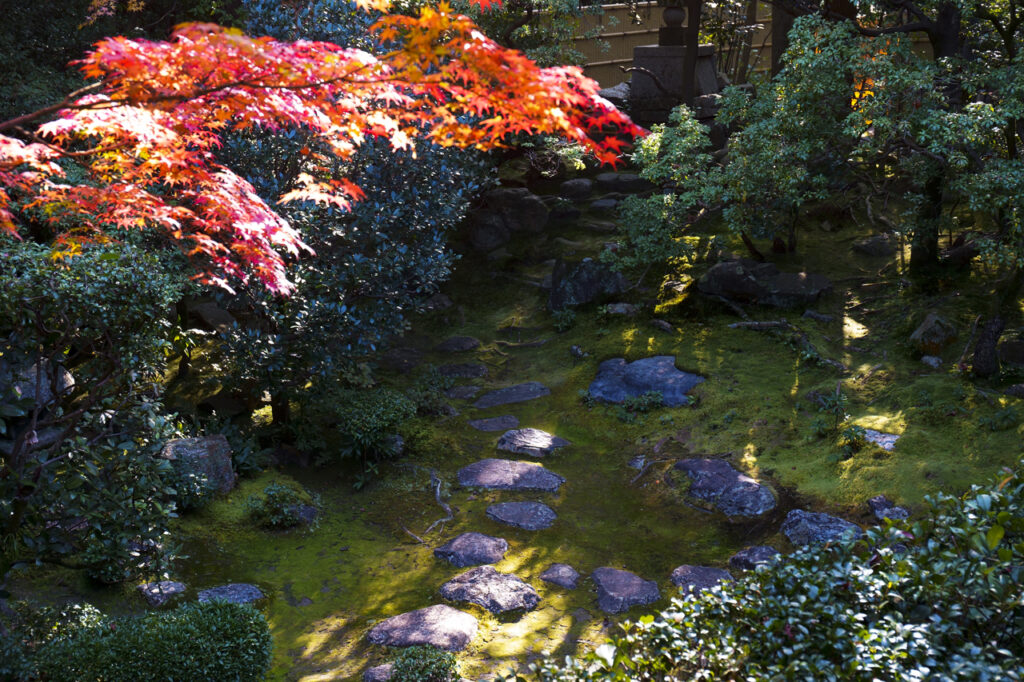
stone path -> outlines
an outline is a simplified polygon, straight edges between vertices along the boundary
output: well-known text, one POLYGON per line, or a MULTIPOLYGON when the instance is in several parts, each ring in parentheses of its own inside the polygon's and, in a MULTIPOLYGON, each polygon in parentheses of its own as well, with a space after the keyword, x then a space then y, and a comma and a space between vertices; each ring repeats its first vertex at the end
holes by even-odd
POLYGON ((502 416, 468 421, 468 425, 477 430, 486 432, 503 431, 516 428, 519 424, 519 420, 514 416, 510 415, 504 415, 502 416))
POLYGON ((673 584, 680 588, 684 595, 700 592, 705 589, 709 589, 720 583, 733 580, 732 575, 727 570, 704 566, 682 565, 673 570, 670 579, 673 584))
POLYGON ((532 610, 541 601, 538 593, 529 585, 514 575, 498 572, 493 566, 487 565, 474 568, 446 582, 439 590, 444 598, 455 601, 465 601, 476 604, 495 614, 499 614, 520 610, 532 610))
POLYGON ((437 351, 446 352, 466 352, 474 349, 480 346, 480 341, 474 337, 466 336, 453 336, 440 343, 435 347, 437 351))
POLYGON ((589 395, 597 400, 612 403, 621 403, 627 399, 653 391, 661 393, 665 407, 678 407, 691 403, 687 393, 706 379, 700 376, 681 371, 675 367, 675 360, 673 356, 656 356, 628 363, 622 358, 606 360, 599 365, 597 375, 589 387, 589 395))
POLYGON ((747 547, 733 555, 729 560, 729 565, 734 568, 741 570, 755 570, 757 566, 773 562, 780 552, 773 547, 761 545, 747 547))
POLYGON ((542 580, 570 590, 576 589, 580 575, 572 566, 562 563, 555 563, 550 566, 538 577, 542 580))
POLYGON ((503 539, 474 532, 470 532, 462 534, 434 550, 434 555, 449 562, 456 567, 464 567, 482 564, 489 564, 496 563, 502 560, 509 548, 507 541, 503 539))
POLYGON ((477 363, 456 363, 439 366, 438 371, 442 376, 454 378, 465 378, 469 379, 486 377, 488 374, 488 369, 485 365, 477 363))
POLYGON ((863 534, 863 530, 858 526, 846 520, 824 513, 801 510, 792 510, 787 515, 782 527, 782 531, 789 541, 796 545, 801 545, 859 539, 863 534))
POLYGON ((549 455, 556 449, 572 445, 569 441, 551 434, 539 429, 531 428, 509 430, 501 436, 497 444, 497 449, 517 454, 521 454, 540 458, 549 455))
POLYGON ((722 459, 697 458, 678 461, 673 468, 685 473, 692 481, 687 493, 691 496, 711 502, 721 511, 730 516, 760 516, 774 509, 776 501, 770 489, 760 484, 752 478, 740 472, 722 459))
POLYGON ((484 395, 473 404, 478 409, 486 409, 502 405, 527 401, 550 395, 550 389, 538 382, 528 382, 492 391, 484 395))
POLYGON ((549 506, 536 502, 503 502, 489 506, 486 511, 487 516, 498 522, 531 531, 542 530, 550 527, 558 517, 549 506))
POLYGON ((371 643, 384 646, 403 647, 419 645, 430 645, 449 651, 458 651, 464 649, 476 635, 478 627, 478 620, 469 614, 446 605, 435 605, 387 618, 373 627, 367 637, 371 643))
POLYGON ((536 490, 555 493, 565 481, 563 477, 548 470, 536 463, 492 458, 488 458, 466 466, 458 471, 458 480, 461 486, 503 490, 536 490))
POLYGON ((598 606, 607 613, 614 614, 623 612, 634 606, 652 603, 660 598, 660 592, 656 582, 643 579, 631 572, 609 567, 603 567, 595 570, 591 576, 597 588, 598 594, 598 606))

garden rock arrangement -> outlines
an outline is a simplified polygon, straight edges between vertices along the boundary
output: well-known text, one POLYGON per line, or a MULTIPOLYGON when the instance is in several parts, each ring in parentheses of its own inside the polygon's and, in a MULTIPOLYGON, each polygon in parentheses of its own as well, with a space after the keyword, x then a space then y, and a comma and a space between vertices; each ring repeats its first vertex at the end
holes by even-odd
POLYGON ((817 301, 821 295, 831 290, 832 285, 829 279, 821 275, 800 272, 796 273, 781 272, 772 263, 758 263, 751 260, 742 259, 716 264, 698 280, 698 290, 704 294, 742 303, 753 303, 784 308, 810 305, 817 301))
POLYGON ((740 472, 722 459, 697 458, 683 460, 675 464, 674 468, 685 473, 692 480, 687 494, 712 503, 721 511, 730 516, 760 516, 774 509, 776 501, 770 489, 760 484, 752 478, 740 472))
POLYGON ((533 427, 508 431, 501 436, 497 444, 497 449, 513 453, 536 457, 544 457, 550 454, 556 449, 572 445, 569 441, 533 427))
POLYGON ((580 575, 577 571, 568 564, 560 563, 555 563, 550 566, 538 577, 542 580, 564 588, 570 590, 576 589, 580 575))
POLYGON ((449 562, 456 567, 464 567, 482 564, 489 564, 496 563, 502 560, 509 547, 506 540, 474 532, 469 532, 460 535, 434 550, 434 555, 449 562))
POLYGON ((655 356, 628 363, 623 357, 607 360, 600 364, 597 375, 589 387, 589 395, 594 399, 611 403, 621 403, 627 399, 637 397, 649 392, 657 392, 661 394, 665 407, 676 407, 689 404, 690 399, 686 394, 706 379, 702 377, 676 369, 674 356, 655 356))
POLYGON ((619 295, 628 288, 628 283, 621 273, 612 270, 609 266, 587 258, 582 261, 570 270, 570 265, 560 260, 556 262, 552 274, 552 283, 549 299, 549 308, 554 311, 596 301, 601 298, 619 295))
POLYGON ((713 587, 721 582, 733 580, 732 576, 727 570, 704 566, 682 565, 673 570, 670 579, 673 584, 680 588, 684 595, 695 593, 713 587))
POLYGON ((565 481, 563 477, 549 471, 540 465, 530 462, 488 458, 463 467, 458 473, 458 481, 462 486, 504 490, 537 490, 555 493, 565 481))
POLYGON ((487 565, 474 568, 456 577, 442 585, 440 592, 445 599, 456 601, 467 601, 478 605, 495 614, 499 614, 519 610, 532 610, 540 601, 540 597, 532 587, 514 575, 498 572, 493 566, 487 565))
POLYGON ((219 586, 198 592, 198 601, 202 603, 214 601, 221 601, 239 604, 251 603, 263 599, 265 595, 257 586, 246 583, 236 583, 219 586))
POLYGON ((527 401, 550 395, 550 390, 538 382, 527 382, 521 384, 488 392, 474 403, 474 407, 478 409, 486 409, 502 405, 527 401))
POLYGON ((527 530, 535 531, 549 528, 558 517, 549 506, 536 502, 503 502, 489 506, 486 511, 487 516, 497 522, 527 530))
POLYGON ((434 605, 385 619, 373 627, 366 638, 373 644, 396 647, 405 647, 419 645, 428 645, 449 651, 458 651, 464 649, 476 635, 478 627, 478 620, 469 614, 446 605, 434 605))
POLYGON ((863 530, 858 526, 848 521, 825 513, 804 511, 797 509, 789 512, 782 526, 782 533, 795 545, 802 545, 858 539, 863 536, 863 530))
POLYGON ((171 461, 172 465, 179 474, 195 474, 204 477, 220 493, 230 492, 235 486, 237 476, 232 467, 231 448, 224 435, 217 435, 204 437, 171 440, 166 444, 160 456, 171 461))
POLYGON ((746 547, 729 558, 729 565, 734 568, 741 570, 755 570, 757 566, 773 562, 780 552, 773 547, 762 545, 746 547))
POLYGON ((592 574, 592 579, 597 587, 598 595, 598 606, 607 613, 614 614, 623 612, 634 606, 652 603, 660 598, 660 592, 656 582, 643 579, 631 572, 608 567, 603 567, 595 570, 592 574))

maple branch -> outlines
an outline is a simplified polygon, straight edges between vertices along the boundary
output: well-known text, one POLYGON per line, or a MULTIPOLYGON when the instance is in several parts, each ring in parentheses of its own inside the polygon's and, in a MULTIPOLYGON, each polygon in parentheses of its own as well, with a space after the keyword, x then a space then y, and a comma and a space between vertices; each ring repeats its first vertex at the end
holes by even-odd
POLYGON ((43 117, 61 110, 80 108, 75 106, 76 100, 87 93, 92 92, 103 87, 103 82, 97 82, 76 90, 68 95, 59 103, 42 108, 33 112, 28 113, 0 123, 0 131, 19 127, 43 117))

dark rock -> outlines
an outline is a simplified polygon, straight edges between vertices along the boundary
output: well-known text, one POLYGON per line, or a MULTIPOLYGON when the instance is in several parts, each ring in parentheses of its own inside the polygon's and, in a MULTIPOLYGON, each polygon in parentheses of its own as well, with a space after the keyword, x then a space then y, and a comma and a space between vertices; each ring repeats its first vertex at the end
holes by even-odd
POLYGON ((506 490, 537 490, 555 493, 566 480, 536 463, 492 458, 488 458, 468 465, 458 471, 458 480, 461 486, 506 490))
POLYGON ((834 317, 831 315, 823 314, 813 310, 809 309, 803 313, 802 317, 815 320, 816 321, 828 324, 834 321, 834 317))
POLYGON ((502 431, 514 428, 519 425, 519 421, 515 416, 509 415, 468 421, 468 425, 477 430, 487 432, 502 431))
POLYGON ((466 336, 453 336, 440 343, 436 346, 436 350, 444 352, 464 352, 472 350, 480 346, 480 341, 474 337, 466 336))
POLYGON ((863 534, 862 528, 848 521, 828 514, 797 509, 789 512, 782 526, 782 531, 789 541, 796 545, 801 545, 859 539, 863 534))
POLYGON ((942 350, 955 340, 957 336, 956 328, 950 323, 935 313, 930 312, 910 337, 911 344, 920 352, 927 355, 940 355, 942 350))
POLYGON ((869 237, 855 242, 852 246, 852 250, 863 255, 875 257, 891 256, 895 254, 897 245, 897 239, 893 234, 886 233, 869 237))
POLYGON ((381 361, 384 366, 395 371, 406 373, 411 371, 417 367, 423 361, 423 355, 421 351, 413 348, 391 348, 381 356, 381 361))
POLYGON ((681 588, 682 593, 686 595, 699 592, 705 589, 709 589, 720 583, 734 580, 727 570, 704 566, 682 565, 673 570, 670 579, 673 584, 681 588))
POLYGON ((445 310, 453 306, 452 300, 446 295, 442 293, 436 293, 424 302, 424 308, 428 311, 436 311, 445 310))
POLYGON ((698 282, 698 288, 702 293, 744 303, 754 303, 778 307, 793 307, 811 305, 824 293, 831 289, 831 283, 825 276, 800 272, 796 273, 780 272, 773 264, 741 259, 715 264, 698 282))
POLYGON ((538 382, 528 382, 489 392, 484 395, 473 404, 478 409, 486 409, 502 405, 527 401, 550 395, 550 390, 538 382))
POLYGON ((730 516, 760 516, 773 509, 776 503, 774 496, 769 488, 760 484, 752 478, 740 472, 722 459, 697 458, 678 461, 674 468, 687 474, 691 481, 688 495, 714 503, 719 510, 730 516))
POLYGON ((598 213, 609 214, 614 212, 619 202, 615 199, 609 198, 601 198, 590 203, 589 208, 593 212, 598 213))
POLYGON ((580 227, 594 233, 601 234, 610 234, 616 232, 618 228, 616 224, 612 221, 592 219, 585 221, 580 224, 580 227))
POLYGON ((561 183, 559 192, 561 197, 574 201, 582 201, 588 198, 592 194, 593 188, 593 181, 586 178, 578 178, 569 180, 561 183))
POLYGON ((549 308, 553 311, 597 301, 601 298, 619 295, 628 288, 628 283, 621 273, 614 271, 608 266, 588 258, 582 261, 570 270, 570 266, 562 261, 557 261, 552 272, 552 285, 549 297, 549 308))
POLYGON ((466 385, 455 386, 445 391, 444 394, 447 398, 455 400, 469 400, 475 397, 480 390, 480 386, 466 385))
POLYGON ((887 451, 892 451, 900 436, 896 434, 885 433, 872 429, 865 429, 864 437, 868 441, 878 446, 887 451))
POLYGON ((1019 383, 1010 386, 1005 389, 1003 393, 1012 397, 1020 398, 1024 398, 1024 383, 1019 383))
POLYGON ((489 564, 496 563, 502 560, 509 547, 507 541, 501 538, 493 537, 474 532, 469 532, 460 535, 434 550, 434 555, 447 561, 457 567, 464 567, 482 564, 489 564))
POLYGON ((926 365, 934 369, 938 369, 942 366, 942 361, 941 357, 929 355, 925 355, 921 357, 921 362, 926 365))
POLYGON ((506 244, 511 239, 511 234, 500 216, 490 213, 482 213, 472 217, 470 221, 469 236, 472 246, 480 252, 490 252, 506 244))
POLYGON ((226 418, 237 416, 247 411, 245 403, 233 394, 227 391, 221 391, 203 400, 199 404, 200 408, 209 410, 216 413, 219 417, 226 418))
POLYGON ((655 356, 628 363, 622 358, 611 359, 601 363, 596 377, 589 387, 589 395, 595 399, 612 403, 620 403, 628 398, 638 396, 651 391, 656 391, 662 394, 665 406, 676 407, 689 404, 690 399, 686 394, 697 385, 704 381, 703 377, 678 370, 675 366, 674 356, 655 356))
POLYGON ((550 219, 557 222, 568 223, 574 222, 582 217, 582 211, 576 206, 565 201, 561 201, 550 208, 550 219))
POLYGON ((139 585, 137 589, 148 604, 152 607, 158 607, 162 606, 171 600, 185 593, 186 587, 184 583, 165 580, 164 581, 152 582, 139 585))
POLYGON ((482 378, 488 376, 488 370, 486 366, 478 363, 459 363, 443 365, 438 368, 438 372, 443 376, 455 378, 482 378))
POLYGON ((391 679, 393 668, 393 664, 391 663, 384 664, 369 668, 364 673, 363 678, 363 682, 387 682, 391 679))
POLYGON ((234 488, 237 478, 232 466, 230 445, 223 435, 181 439, 169 441, 162 450, 160 457, 171 461, 172 466, 180 473, 191 474, 204 477, 221 493, 227 493, 234 488))
POLYGON ((375 625, 366 636, 372 644, 397 647, 404 647, 420 645, 429 645, 449 651, 463 650, 477 634, 478 620, 471 615, 446 605, 434 605, 389 618, 375 625))
POLYGON ((237 583, 219 586, 198 592, 198 601, 202 603, 218 601, 240 604, 255 602, 264 598, 263 592, 255 585, 243 583, 237 583))
POLYGON ((615 107, 623 111, 627 109, 630 96, 630 85, 627 80, 614 86, 602 89, 598 91, 598 95, 609 101, 615 107))
POLYGON ((905 508, 897 505, 882 494, 868 500, 867 504, 877 520, 881 521, 887 518, 894 520, 904 520, 909 518, 909 511, 905 508))
POLYGON ((492 505, 486 509, 487 516, 498 522, 531 531, 542 530, 550 527, 558 517, 550 507, 537 502, 504 502, 492 505))
POLYGON ((671 323, 661 319, 651 319, 651 325, 660 330, 669 333, 673 333, 675 330, 671 323))
POLYGON ((767 546, 750 546, 736 553, 728 560, 731 567, 742 570, 754 570, 757 566, 771 563, 781 553, 773 547, 767 546))
POLYGON ((309 525, 313 524, 319 516, 319 511, 315 506, 304 504, 290 506, 289 510, 299 519, 299 524, 309 525))
POLYGON ((470 218, 470 239, 474 247, 480 251, 489 252, 505 244, 514 232, 541 232, 549 221, 549 210, 542 199, 525 188, 499 188, 486 193, 483 198, 483 207, 470 218))
POLYGON ((20 399, 30 401, 30 406, 44 408, 56 402, 60 398, 70 393, 75 384, 74 376, 62 366, 50 364, 47 360, 43 360, 28 367, 15 371, 12 383, 4 387, 4 380, 0 376, 0 394, 6 391, 7 387, 11 386, 20 399))
POLYGON ((501 436, 497 444, 497 449, 523 455, 538 457, 543 457, 552 453, 555 449, 572 445, 569 441, 538 429, 529 428, 508 431, 501 436))
POLYGON ((604 308, 608 315, 620 315, 630 317, 637 315, 639 311, 634 305, 627 303, 611 303, 604 308))
POLYGON ((539 576, 541 580, 551 583, 570 590, 576 589, 580 575, 577 571, 568 564, 560 563, 556 563, 551 565, 539 576))
POLYGON ((625 173, 608 172, 599 174, 596 178, 596 183, 599 190, 605 192, 640 193, 655 189, 655 185, 643 179, 638 175, 634 173, 625 173))
POLYGON ((231 313, 212 302, 194 303, 188 307, 189 313, 199 318, 206 328, 215 331, 222 332, 229 331, 233 326, 237 325, 237 320, 231 313))
POLYGON ((609 567, 597 568, 591 576, 597 586, 599 607, 607 613, 614 614, 624 612, 633 606, 649 604, 661 598, 656 582, 645 580, 630 572, 609 567))
POLYGON ((539 595, 531 586, 512 574, 500 573, 491 565, 477 567, 459 575, 441 586, 440 593, 446 599, 457 601, 465 601, 476 604, 493 613, 498 614, 519 610, 532 610, 540 601, 539 595))
POLYGON ((1024 366, 1024 340, 1006 340, 998 345, 998 355, 1001 362, 1005 364, 1020 366, 1024 366))

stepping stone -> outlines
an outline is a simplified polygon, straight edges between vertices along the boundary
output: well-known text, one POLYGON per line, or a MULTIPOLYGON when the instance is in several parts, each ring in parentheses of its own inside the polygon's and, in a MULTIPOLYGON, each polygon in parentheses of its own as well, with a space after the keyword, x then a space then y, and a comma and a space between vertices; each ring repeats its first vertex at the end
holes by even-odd
POLYGON ((576 589, 580 575, 577 571, 567 564, 561 563, 555 563, 550 566, 539 576, 541 580, 551 583, 570 590, 576 589))
POLYGON ((887 451, 892 451, 901 435, 886 433, 871 429, 865 429, 865 439, 887 451))
POLYGON ((555 449, 571 445, 569 441, 533 427, 508 431, 501 436, 497 444, 497 449, 513 453, 536 457, 543 457, 552 453, 555 449))
POLYGON ((565 181, 561 183, 559 191, 560 196, 564 198, 576 201, 581 201, 587 199, 591 194, 593 190, 593 181, 587 178, 578 178, 565 181))
POLYGON ((660 594, 657 585, 654 581, 645 580, 630 572, 609 567, 603 567, 595 570, 591 575, 598 589, 598 606, 607 613, 614 614, 624 612, 633 606, 649 604, 660 599, 660 594))
POLYGON ((464 567, 482 564, 492 564, 502 560, 509 547, 506 540, 474 532, 470 532, 460 535, 434 550, 434 555, 447 561, 457 567, 464 567))
POLYGON ((703 566, 681 565, 672 572, 670 579, 673 584, 681 588, 683 595, 695 594, 705 589, 709 589, 720 583, 734 580, 727 570, 703 566))
POLYGON ((393 663, 387 663, 367 669, 364 673, 363 678, 363 682, 387 682, 391 679, 393 668, 393 663))
POLYGON ((148 604, 152 607, 158 607, 162 606, 169 601, 182 594, 186 591, 186 587, 184 583, 173 581, 159 581, 139 585, 137 589, 148 604))
POLYGON ((315 506, 304 504, 292 505, 287 510, 291 513, 298 519, 298 523, 304 525, 310 525, 314 523, 319 515, 319 511, 315 506))
POLYGON ((478 620, 469 614, 446 605, 434 605, 391 617, 375 625, 366 636, 372 644, 396 647, 405 647, 419 645, 429 645, 449 651, 458 651, 464 649, 477 634, 478 620))
POLYGON ((905 508, 897 505, 882 494, 868 500, 868 505, 877 520, 881 521, 887 518, 894 520, 903 520, 909 518, 909 511, 905 508))
POLYGON ((666 407, 676 407, 690 404, 690 399, 686 394, 705 379, 701 376, 677 370, 673 356, 655 356, 628 363, 622 358, 611 359, 601 363, 596 377, 589 387, 589 393, 592 398, 611 403, 621 403, 628 398, 635 397, 653 391, 661 392, 666 407))
POLYGON ((628 303, 612 303, 605 306, 606 313, 610 315, 619 315, 629 317, 636 316, 639 312, 637 307, 628 303))
POLYGON ((495 614, 499 614, 519 610, 532 610, 540 601, 539 595, 531 586, 512 574, 500 573, 493 566, 487 565, 474 568, 456 577, 442 585, 440 592, 443 597, 455 601, 467 601, 478 605, 495 614))
POLYGON ((550 507, 537 502, 504 502, 492 505, 486 509, 487 516, 498 522, 531 531, 542 530, 550 527, 558 517, 550 507))
POLYGON ((549 471, 539 464, 530 462, 488 458, 471 464, 458 470, 458 481, 462 486, 504 490, 537 490, 555 493, 565 481, 563 477, 549 471))
POLYGON ((776 504, 775 497, 769 488, 760 484, 752 478, 740 472, 722 459, 697 458, 683 460, 676 463, 674 468, 687 474, 692 482, 687 492, 691 496, 714 503, 719 510, 730 516, 760 516, 772 510, 776 504))
POLYGON ((472 350, 480 346, 480 341, 474 337, 466 336, 453 336, 439 343, 435 348, 437 351, 446 352, 464 352, 472 350))
POLYGON ((489 392, 476 401, 474 405, 477 409, 485 409, 502 405, 527 401, 550 395, 550 390, 539 382, 528 382, 489 392))
POLYGON ((848 540, 856 540, 863 536, 863 530, 858 526, 848 521, 828 514, 801 510, 793 510, 788 513, 782 527, 782 531, 790 542, 796 545, 801 545, 848 540))
POLYGON ((480 378, 488 376, 488 368, 484 365, 477 363, 458 363, 442 365, 438 368, 438 372, 443 376, 455 378, 480 378))
POLYGON ((603 198, 591 202, 589 206, 590 210, 599 213, 609 213, 613 212, 619 202, 613 198, 603 198))
POLYGON ((423 353, 417 349, 411 348, 393 348, 384 353, 381 359, 381 363, 386 367, 395 371, 402 372, 410 372, 423 362, 423 353))
POLYGON ((730 566, 736 569, 743 570, 755 570, 757 566, 772 563, 781 552, 770 546, 750 546, 734 554, 729 560, 730 566))
POLYGON ((473 420, 468 421, 468 425, 477 430, 486 432, 501 431, 515 428, 519 425, 519 421, 515 416, 509 415, 503 415, 503 416, 473 420))
POLYGON ((455 386, 445 391, 444 394, 448 399, 467 400, 472 399, 479 391, 481 387, 470 385, 465 385, 461 386, 455 386))
POLYGON ((198 592, 198 601, 202 603, 218 601, 240 604, 255 602, 264 598, 263 592, 256 585, 241 583, 223 585, 198 592))

